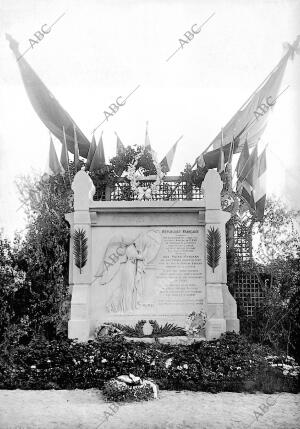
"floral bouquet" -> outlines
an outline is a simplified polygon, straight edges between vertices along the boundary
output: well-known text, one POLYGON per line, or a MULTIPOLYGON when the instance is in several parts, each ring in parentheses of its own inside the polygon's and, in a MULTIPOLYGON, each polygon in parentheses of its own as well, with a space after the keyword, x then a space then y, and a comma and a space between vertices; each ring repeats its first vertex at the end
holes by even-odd
POLYGON ((122 375, 116 378, 110 380, 104 384, 103 391, 104 396, 109 400, 114 401, 138 401, 154 399, 158 398, 158 386, 153 382, 149 380, 143 380, 139 377, 135 377, 132 373, 128 375, 122 375))
POLYGON ((188 336, 199 336, 204 333, 203 332, 204 329, 207 322, 207 317, 205 312, 201 311, 198 314, 194 311, 188 315, 186 323, 185 328, 186 331, 188 336))

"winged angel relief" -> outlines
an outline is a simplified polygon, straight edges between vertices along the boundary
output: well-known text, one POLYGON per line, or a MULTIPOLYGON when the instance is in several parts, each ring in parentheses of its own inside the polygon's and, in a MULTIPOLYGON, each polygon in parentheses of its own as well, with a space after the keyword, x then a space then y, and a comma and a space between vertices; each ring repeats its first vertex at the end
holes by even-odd
POLYGON ((137 309, 143 297, 144 291, 144 284, 145 270, 146 266, 154 260, 157 255, 160 248, 162 239, 159 231, 151 230, 141 234, 134 240, 127 239, 121 235, 114 236, 108 243, 103 260, 96 275, 100 285, 108 285, 110 294, 106 304, 106 308, 108 312, 119 312, 123 313, 132 311, 137 309))

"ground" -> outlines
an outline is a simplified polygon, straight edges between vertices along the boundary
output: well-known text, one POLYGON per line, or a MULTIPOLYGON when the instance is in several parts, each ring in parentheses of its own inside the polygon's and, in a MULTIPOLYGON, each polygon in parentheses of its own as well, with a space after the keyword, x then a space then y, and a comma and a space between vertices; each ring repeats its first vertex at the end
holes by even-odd
POLYGON ((127 403, 119 406, 114 403, 105 402, 101 392, 95 389, 88 390, 70 390, 26 391, 18 390, 12 391, 0 390, 0 429, 35 429, 39 428, 48 429, 56 428, 89 429, 207 429, 214 428, 235 429, 252 428, 293 429, 300 428, 300 394, 280 394, 268 395, 260 393, 254 394, 224 392, 217 394, 184 391, 180 392, 168 391, 160 391, 159 399, 140 403, 127 403))

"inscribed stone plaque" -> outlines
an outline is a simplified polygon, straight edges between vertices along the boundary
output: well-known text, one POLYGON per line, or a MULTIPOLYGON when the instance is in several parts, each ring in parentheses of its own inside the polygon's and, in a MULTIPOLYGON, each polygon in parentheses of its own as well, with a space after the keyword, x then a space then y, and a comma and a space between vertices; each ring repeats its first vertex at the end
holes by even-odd
POLYGON ((132 320, 150 319, 172 321, 176 323, 178 315, 181 323, 191 311, 203 309, 205 296, 204 263, 204 227, 175 227, 168 227, 117 228, 117 232, 109 238, 107 234, 101 235, 108 238, 101 263, 96 274, 97 282, 96 289, 101 290, 101 298, 97 292, 94 299, 103 301, 105 314, 97 315, 97 320, 107 321, 111 320, 129 323, 132 320))

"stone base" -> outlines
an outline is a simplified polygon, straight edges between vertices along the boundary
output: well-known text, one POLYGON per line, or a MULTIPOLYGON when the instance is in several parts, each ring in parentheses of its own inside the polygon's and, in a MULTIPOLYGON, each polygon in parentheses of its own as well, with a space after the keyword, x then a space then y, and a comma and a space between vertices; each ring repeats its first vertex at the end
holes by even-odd
POLYGON ((180 336, 172 336, 168 337, 164 337, 158 338, 158 342, 161 344, 178 344, 189 345, 193 343, 198 342, 204 341, 207 339, 204 337, 198 337, 180 336))
POLYGON ((218 339, 221 335, 221 334, 226 332, 226 320, 224 319, 209 319, 206 324, 205 330, 206 336, 206 340, 218 339))
POLYGON ((239 333, 240 329, 240 323, 239 319, 229 319, 227 320, 226 321, 226 331, 239 333))
POLYGON ((171 345, 180 344, 189 345, 195 342, 205 341, 207 339, 204 337, 200 337, 178 336, 170 336, 168 337, 159 337, 155 338, 151 337, 140 337, 142 338, 134 337, 125 337, 126 340, 130 342, 138 342, 149 343, 151 344, 156 342, 160 344, 173 344, 171 345))
POLYGON ((83 320, 70 320, 68 323, 68 338, 73 339, 77 339, 80 341, 85 342, 89 340, 90 332, 90 325, 89 321, 83 320))

